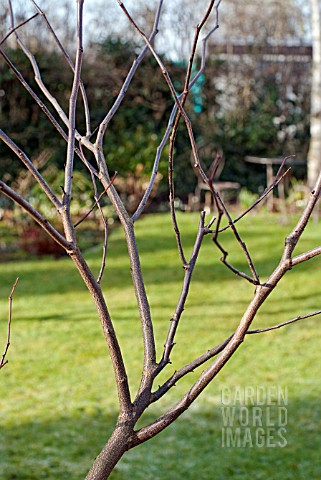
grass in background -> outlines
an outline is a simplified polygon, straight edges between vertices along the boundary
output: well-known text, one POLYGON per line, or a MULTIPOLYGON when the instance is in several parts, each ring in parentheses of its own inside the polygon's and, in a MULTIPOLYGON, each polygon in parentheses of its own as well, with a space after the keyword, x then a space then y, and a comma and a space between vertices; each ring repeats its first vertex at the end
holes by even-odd
MULTIPOLYGON (((16 277, 21 277, 14 298, 14 313, 9 363, 0 373, 0 478, 26 480, 82 479, 111 432, 117 415, 117 401, 113 375, 105 344, 91 299, 68 258, 56 260, 45 258, 2 264, 0 275, 1 320, 0 338, 5 339, 6 328, 7 296, 16 277)), ((205 480, 242 479, 321 479, 320 452, 320 360, 321 342, 319 332, 320 318, 315 317, 277 331, 248 337, 236 354, 193 406, 174 424, 154 439, 126 454, 112 476, 114 480, 134 479, 191 480, 197 477, 205 480), (221 408, 221 390, 236 387, 288 387, 288 418, 285 448, 223 448, 221 444, 222 417, 221 408)), ((235 276, 219 262, 219 254, 210 239, 206 237, 194 275, 190 294, 180 326, 172 356, 173 364, 166 369, 164 379, 183 364, 226 338, 235 328, 253 294, 253 286, 235 276)), ((137 223, 136 229, 142 265, 154 321, 159 359, 169 323, 180 291, 183 273, 168 215, 152 215, 137 223)), ((107 301, 121 344, 133 391, 139 384, 142 359, 140 327, 123 236, 120 228, 111 234, 103 284, 107 301)), ((272 325, 320 308, 320 259, 313 259, 289 272, 261 310, 254 324, 256 328, 272 325)), ((282 251, 285 237, 292 226, 279 224, 276 216, 259 215, 248 217, 239 228, 263 280, 277 264, 282 251)), ((197 371, 180 382, 161 403, 151 407, 142 422, 150 421, 181 396, 197 377, 197 371)), ((190 253, 197 230, 198 215, 181 215, 179 219, 186 251, 190 253)), ((248 271, 242 252, 230 232, 221 237, 230 254, 230 261, 244 271, 248 271)), ((321 225, 311 223, 305 233, 297 253, 319 244, 321 225)), ((96 248, 88 252, 87 258, 94 271, 99 272, 101 251, 96 248)))

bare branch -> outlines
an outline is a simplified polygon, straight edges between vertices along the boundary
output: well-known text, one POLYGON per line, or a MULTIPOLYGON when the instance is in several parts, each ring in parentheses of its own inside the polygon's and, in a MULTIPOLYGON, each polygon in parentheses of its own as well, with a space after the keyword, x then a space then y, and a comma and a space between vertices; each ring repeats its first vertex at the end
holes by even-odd
POLYGON ((313 249, 301 254, 296 256, 292 258, 291 262, 292 266, 294 266, 298 264, 308 260, 317 256, 321 254, 321 247, 317 247, 313 249))
MULTIPOLYGON (((132 216, 132 221, 135 222, 139 218, 143 211, 151 194, 157 176, 160 158, 163 150, 169 137, 173 122, 170 120, 166 129, 165 133, 161 142, 157 149, 152 171, 149 183, 146 189, 142 199, 139 204, 136 210, 132 216)), ((175 105, 174 110, 175 114, 177 112, 177 108, 175 105)), ((171 119, 173 115, 172 113, 171 119)))
POLYGON ((259 277, 257 273, 252 259, 248 249, 245 243, 241 238, 240 234, 236 228, 229 212, 218 192, 215 192, 213 184, 211 182, 211 189, 214 196, 218 198, 220 205, 222 206, 223 210, 229 221, 229 225, 232 230, 235 237, 244 253, 252 274, 253 278, 250 277, 246 274, 240 271, 234 267, 226 260, 228 253, 222 246, 218 240, 219 228, 219 221, 217 224, 217 228, 215 233, 213 236, 213 240, 214 242, 223 254, 220 260, 232 271, 236 274, 244 278, 255 285, 259 285, 260 283, 259 277))
MULTIPOLYGON (((126 15, 130 22, 142 37, 159 65, 166 81, 173 96, 179 111, 179 113, 175 120, 174 127, 171 136, 170 150, 173 154, 174 141, 180 117, 181 114, 184 119, 190 139, 193 152, 195 159, 195 163, 199 163, 197 150, 191 123, 183 107, 188 93, 188 88, 194 56, 199 35, 201 29, 208 17, 215 3, 211 1, 207 11, 200 25, 197 26, 193 44, 193 48, 187 73, 182 101, 178 97, 168 72, 163 63, 144 33, 138 26, 122 2, 118 0, 120 6, 126 15)), ((172 155, 170 152, 169 171, 170 201, 171 213, 180 256, 184 267, 185 268, 187 264, 181 241, 179 228, 176 218, 174 203, 174 186, 172 174, 172 155)))
MULTIPOLYGON (((65 114, 62 108, 58 102, 49 91, 45 85, 42 79, 40 71, 38 65, 34 56, 24 43, 21 40, 16 30, 15 34, 17 42, 20 47, 29 60, 33 69, 34 73, 34 77, 37 84, 44 95, 48 99, 55 109, 64 123, 64 124, 68 126, 68 119, 65 114)), ((14 29, 14 17, 11 0, 8 0, 11 22, 11 28, 14 29)))
MULTIPOLYGON (((281 170, 287 160, 288 159, 293 157, 294 156, 289 156, 284 158, 280 168, 277 173, 272 184, 267 186, 267 187, 260 197, 247 209, 235 219, 233 221, 234 224, 244 217, 246 215, 265 199, 269 193, 278 185, 291 170, 291 166, 282 174, 281 175, 281 170)), ((230 228, 230 225, 227 225, 219 230, 219 234, 220 233, 230 228)))
POLYGON ((253 203, 251 207, 241 214, 236 220, 232 220, 228 210, 218 192, 216 192, 211 179, 207 179, 206 174, 204 179, 208 185, 214 199, 218 199, 223 211, 227 217, 229 221, 228 225, 220 229, 220 221, 222 217, 222 212, 219 206, 219 220, 217 223, 216 230, 213 237, 214 242, 223 254, 220 260, 234 273, 239 276, 256 285, 260 285, 260 281, 250 254, 245 244, 242 240, 235 226, 235 223, 242 218, 265 198, 284 177, 288 173, 290 169, 287 169, 285 173, 281 174, 283 168, 287 160, 293 157, 293 155, 284 158, 276 175, 271 185, 266 188, 266 189, 257 201, 253 203), (229 228, 231 228, 244 253, 253 276, 253 278, 236 268, 226 260, 228 253, 218 240, 219 234, 229 228))
POLYGON ((24 87, 33 98, 49 119, 54 125, 59 132, 66 140, 67 136, 61 127, 47 108, 34 91, 26 81, 19 71, 10 60, 1 48, 0 53, 2 57, 18 79, 24 87))
POLYGON ((74 72, 74 78, 69 101, 69 118, 68 125, 69 129, 68 140, 67 154, 65 172, 65 182, 64 187, 65 197, 63 202, 68 211, 70 207, 72 188, 72 178, 75 142, 75 124, 76 104, 80 83, 80 78, 82 65, 83 51, 83 10, 84 0, 77 0, 77 47, 76 60, 74 72))
POLYGON ((29 202, 28 202, 22 197, 2 181, 0 181, 0 191, 5 195, 23 208, 43 229, 63 248, 69 253, 73 251, 74 245, 66 240, 66 238, 59 233, 38 211, 33 208, 29 202))
MULTIPOLYGON (((175 140, 182 112, 180 108, 176 117, 175 120, 170 138, 169 159, 168 175, 169 191, 169 201, 172 221, 176 237, 179 252, 184 269, 186 265, 186 260, 183 249, 181 239, 180 232, 176 216, 175 207, 174 181, 173 174, 174 150, 175 140)), ((189 86, 196 49, 201 30, 209 16, 214 6, 215 0, 211 0, 204 16, 200 23, 196 26, 189 63, 187 69, 183 93, 182 98, 177 99, 183 109, 189 92, 189 86)), ((197 164, 197 156, 195 156, 195 161, 197 164)))
POLYGON ((170 326, 165 344, 162 358, 158 365, 157 374, 170 362, 170 354, 175 344, 174 341, 175 336, 181 316, 184 310, 185 304, 188 294, 193 272, 205 233, 208 233, 204 225, 205 217, 205 212, 201 213, 198 231, 189 263, 186 265, 184 278, 181 293, 173 316, 171 320, 170 326))
POLYGON ((108 346, 115 375, 121 415, 131 410, 131 399, 126 368, 123 359, 122 354, 113 324, 100 286, 95 279, 88 265, 78 249, 75 249, 70 255, 91 295, 96 307, 100 320, 105 339, 108 346))
POLYGON ((223 255, 220 259, 221 262, 230 270, 235 274, 243 278, 254 285, 258 285, 259 281, 254 280, 254 279, 244 272, 241 271, 235 267, 229 262, 226 259, 228 255, 228 252, 223 248, 221 244, 216 241, 216 244, 223 254, 223 255))
POLYGON ((170 161, 169 164, 169 178, 170 192, 169 201, 171 214, 171 218, 173 225, 175 235, 179 254, 182 264, 183 268, 186 269, 188 264, 185 256, 183 247, 181 239, 181 235, 176 216, 174 201, 174 192, 173 173, 173 169, 170 161))
MULTIPOLYGON (((191 123, 180 101, 177 96, 176 92, 169 76, 168 72, 144 33, 138 26, 130 15, 122 2, 118 0, 118 2, 129 20, 140 34, 154 56, 160 67, 166 81, 175 100, 177 106, 184 119, 190 139, 193 153, 195 160, 195 166, 199 171, 206 183, 208 183, 213 195, 213 198, 218 197, 223 209, 229 220, 232 229, 235 236, 244 252, 253 276, 253 283, 259 284, 259 278, 248 250, 237 231, 229 214, 221 198, 219 197, 218 192, 214 192, 212 184, 210 186, 209 181, 200 164, 196 145, 191 123)), ((180 234, 176 220, 175 213, 173 206, 173 197, 171 194, 171 209, 173 222, 177 240, 179 251, 184 266, 186 263, 180 239, 180 234)), ((173 183, 170 177, 170 183, 172 189, 173 187, 173 183)), ((172 139, 174 139, 176 135, 173 135, 174 129, 172 135, 172 139)))
MULTIPOLYGON (((144 346, 144 363, 141 383, 138 395, 144 392, 146 403, 149 396, 149 392, 151 391, 153 376, 156 366, 156 353, 155 340, 149 304, 143 279, 139 255, 134 230, 134 225, 125 208, 114 186, 112 184, 107 192, 121 222, 125 233, 130 262, 130 269, 139 311, 141 322, 144 346)), ((101 149, 96 143, 94 152, 100 171, 100 179, 105 189, 110 183, 109 175, 105 159, 101 149)))
POLYGON ((98 202, 98 207, 100 212, 104 227, 104 240, 102 257, 100 270, 97 279, 97 283, 100 284, 102 279, 105 267, 106 261, 108 242, 108 222, 107 222, 101 207, 99 203, 98 202))
POLYGON ((0 46, 15 32, 20 28, 31 21, 32 20, 38 16, 38 13, 37 13, 33 15, 26 20, 22 22, 15 27, 10 29, 10 30, 6 36, 0 41, 0 46))
MULTIPOLYGON (((100 213, 104 227, 104 238, 103 251, 100 271, 97 279, 97 283, 100 284, 104 271, 106 259, 107 252, 108 238, 108 222, 107 222, 103 211, 100 204, 100 196, 98 195, 98 191, 96 181, 95 174, 93 170, 91 170, 90 165, 85 156, 83 151, 81 142, 79 142, 79 147, 82 159, 84 164, 88 167, 93 185, 94 189, 94 197, 100 213)), ((111 180, 110 186, 117 174, 116 171, 114 176, 111 180)), ((101 196, 109 190, 105 189, 101 195, 101 196)), ((75 224, 76 229, 77 224, 75 224)))
MULTIPOLYGON (((193 372, 197 368, 209 360, 223 351, 233 337, 232 335, 218 345, 203 354, 175 372, 169 379, 154 392, 152 393, 151 402, 156 402, 167 393, 168 390, 175 386, 178 381, 189 373, 193 372)), ((321 310, 319 310, 314 312, 296 317, 292 319, 273 326, 261 329, 251 330, 246 331, 246 335, 256 334, 271 331, 296 322, 305 319, 321 314, 321 310)))
MULTIPOLYGON (((142 50, 138 56, 134 61, 121 88, 121 89, 113 105, 99 126, 96 142, 98 145, 102 146, 103 140, 104 135, 109 124, 112 119, 120 106, 126 94, 128 88, 141 62, 149 50, 148 44, 142 50)), ((160 0, 155 17, 154 24, 151 34, 149 38, 149 42, 152 43, 154 39, 158 32, 158 27, 162 8, 163 4, 163 0, 160 0)))
POLYGON ((127 17, 130 22, 141 36, 156 60, 160 68, 166 82, 177 106, 184 119, 189 137, 196 164, 199 163, 198 153, 191 122, 180 101, 173 84, 167 69, 147 37, 143 31, 142 31, 129 13, 124 4, 121 0, 117 0, 121 8, 127 17))
POLYGON ((5 347, 4 352, 2 355, 0 362, 0 370, 9 362, 6 358, 10 346, 11 336, 11 332, 12 312, 12 306, 13 296, 17 285, 19 280, 18 276, 14 283, 10 294, 8 298, 9 304, 8 324, 7 331, 7 339, 5 347))
POLYGON ((188 364, 176 371, 174 373, 163 385, 159 386, 157 390, 152 393, 151 399, 151 403, 155 402, 165 395, 169 389, 176 385, 177 381, 179 380, 189 373, 193 372, 197 368, 213 357, 222 352, 227 345, 230 341, 234 335, 231 336, 215 347, 209 350, 188 364))
MULTIPOLYGON (((160 157, 166 143, 170 135, 178 109, 177 103, 175 104, 172 111, 167 127, 162 140, 160 144, 157 149, 150 180, 149 184, 137 209, 132 218, 134 222, 139 218, 145 207, 148 199, 153 188, 154 183, 157 175, 160 157)), ((191 81, 188 86, 189 90, 193 87, 203 73, 206 67, 206 54, 208 41, 212 34, 217 30, 218 26, 218 7, 221 2, 220 0, 215 8, 216 12, 216 23, 212 30, 202 39, 203 46, 202 53, 201 66, 199 70, 195 75, 191 81)), ((181 102, 183 93, 178 97, 181 102)))
MULTIPOLYGON (((54 126, 59 133, 64 139, 67 143, 68 139, 68 136, 46 106, 40 99, 24 78, 19 71, 0 47, 0 54, 9 67, 17 78, 21 83, 26 90, 32 97, 44 113, 54 126)), ((76 138, 80 141, 86 145, 86 147, 91 149, 92 145, 78 134, 76 132, 76 138)), ((87 162, 86 166, 97 176, 97 173, 93 166, 87 162)), ((82 161, 82 157, 79 149, 75 145, 75 152, 82 161)))
POLYGON ((254 334, 261 333, 274 330, 288 325, 304 319, 310 318, 314 316, 319 315, 321 314, 321 310, 319 310, 314 312, 300 316, 298 316, 292 319, 278 324, 273 326, 260 329, 252 330, 247 331, 247 334, 254 334))
MULTIPOLYGON (((321 170, 316 182, 314 189, 311 191, 310 198, 299 220, 288 237, 286 238, 284 251, 282 259, 285 262, 292 265, 292 255, 295 248, 304 231, 304 230, 319 199, 321 194, 321 170)), ((300 263, 306 259, 300 256, 300 262, 298 256, 295 261, 295 264, 300 263)))
POLYGON ((100 194, 98 198, 94 199, 96 200, 94 204, 88 212, 77 222, 74 225, 75 228, 85 220, 91 213, 98 204, 99 207, 99 203, 102 198, 104 195, 106 193, 113 183, 118 173, 119 172, 115 172, 109 183, 102 193, 100 194))
POLYGON ((59 211, 62 206, 61 202, 58 199, 43 177, 41 175, 24 152, 19 148, 0 128, 0 138, 17 156, 23 163, 34 177, 40 186, 46 194, 58 211, 59 211))
POLYGON ((281 262, 264 285, 258 285, 254 293, 254 295, 233 335, 218 356, 209 367, 202 372, 198 379, 184 396, 172 407, 163 415, 154 422, 136 432, 135 445, 141 443, 154 436, 163 430, 184 412, 189 407, 224 366, 242 343, 247 332, 260 307, 271 293, 280 280, 290 268, 289 264, 281 259, 281 262))
MULTIPOLYGON (((38 13, 41 17, 45 24, 48 30, 54 39, 58 47, 63 54, 73 72, 75 72, 75 66, 66 50, 63 46, 55 32, 52 27, 45 14, 34 0, 31 0, 35 7, 38 13)), ((86 137, 91 137, 90 114, 87 96, 85 88, 83 83, 80 79, 80 87, 83 100, 85 114, 86 124, 86 137)))

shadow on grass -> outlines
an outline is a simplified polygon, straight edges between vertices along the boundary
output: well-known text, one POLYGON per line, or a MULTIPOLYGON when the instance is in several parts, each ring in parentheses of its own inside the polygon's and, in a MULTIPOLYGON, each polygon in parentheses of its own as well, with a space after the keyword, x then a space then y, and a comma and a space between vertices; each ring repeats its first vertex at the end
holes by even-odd
MULTIPOLYGON (((220 405, 213 406, 212 410, 203 404, 203 409, 195 407, 160 435, 126 454, 111 477, 115 480, 155 480, 191 480, 197 478, 208 480, 239 479, 237 480, 260 479, 268 480, 279 478, 283 480, 311 479, 316 480, 321 478, 320 452, 320 420, 321 408, 318 398, 306 398, 302 399, 289 399, 286 432, 287 445, 283 448, 278 447, 255 446, 223 448, 222 443, 222 434, 223 422, 220 405)), ((113 427, 114 418, 107 418, 101 411, 89 417, 85 412, 79 411, 79 415, 72 418, 65 416, 49 422, 32 422, 1 430, 1 448, 0 479, 38 480, 83 479, 92 461, 104 444, 113 427)))

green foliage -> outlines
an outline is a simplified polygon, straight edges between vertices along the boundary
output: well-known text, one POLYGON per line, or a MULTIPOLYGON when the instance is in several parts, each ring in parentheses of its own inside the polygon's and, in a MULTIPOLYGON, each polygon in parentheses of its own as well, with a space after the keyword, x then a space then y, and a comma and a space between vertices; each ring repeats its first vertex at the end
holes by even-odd
MULTIPOLYGON (((287 84, 278 82, 279 69, 267 75, 259 76, 259 69, 254 72, 256 76, 250 77, 251 70, 247 72, 242 71, 240 62, 234 94, 229 98, 229 81, 236 82, 228 72, 229 64, 220 62, 209 62, 207 69, 206 82, 203 89, 204 101, 203 113, 199 116, 200 127, 200 134, 204 140, 213 140, 222 146, 226 161, 222 179, 238 181, 249 190, 256 192, 261 188, 266 186, 265 170, 260 166, 246 164, 245 157, 249 155, 268 157, 282 157, 294 154, 299 158, 305 158, 309 137, 309 119, 307 115, 309 108, 309 86, 304 81, 303 77, 297 78, 291 77, 287 84), (218 87, 219 83, 212 80, 215 74, 225 79, 224 87, 218 87)), ((303 179, 306 170, 297 168, 293 173, 303 179)))
POLYGON ((254 194, 245 188, 242 188, 239 194, 239 198, 240 208, 243 210, 250 208, 255 202, 258 198, 258 194, 254 194))
MULTIPOLYGON (((244 162, 245 155, 268 156, 283 156, 295 153, 304 159, 308 141, 308 86, 291 76, 294 85, 280 83, 277 71, 261 77, 256 76, 244 79, 242 71, 238 73, 240 80, 234 95, 228 95, 228 63, 209 58, 205 72, 188 97, 185 107, 193 123, 194 133, 197 142, 213 141, 222 145, 226 161, 221 180, 237 181, 253 192, 265 185, 265 171, 259 166, 249 165, 244 162), (293 87, 291 96, 286 90, 293 87)), ((173 100, 158 66, 153 57, 147 55, 135 75, 127 90, 121 106, 109 124, 103 147, 111 173, 116 170, 123 177, 135 171, 138 164, 144 166, 144 175, 151 172, 157 148, 163 136, 173 104, 173 100)), ((66 146, 51 124, 3 63, 0 67, 0 122, 6 125, 5 131, 34 159, 43 150, 50 150, 53 163, 60 167, 65 164, 66 146)), ((83 76, 91 110, 92 130, 99 124, 113 105, 117 97, 138 50, 135 44, 113 37, 107 38, 102 43, 91 45, 91 56, 84 59, 83 76)), ((35 54, 44 80, 48 88, 68 112, 68 96, 72 79, 71 71, 64 60, 56 52, 43 50, 35 54)), ((175 145, 175 184, 177 196, 184 197, 195 189, 196 177, 190 162, 190 142, 182 119, 175 145)), ((29 63, 19 49, 6 52, 38 93, 29 63)), ((0 145, 0 152, 3 170, 14 177, 21 165, 7 147, 0 145)), ((184 65, 165 61, 176 89, 181 93, 184 83, 184 65)), ((77 127, 81 134, 85 134, 84 110, 80 98, 77 110, 77 127)), ((159 170, 162 175, 166 176, 169 151, 165 149, 161 157, 159 170)), ((81 162, 76 159, 76 168, 83 169, 81 162)), ((300 170, 293 172, 299 177, 305 174, 300 170)), ((167 186, 165 181, 162 188, 166 190, 167 186)))
MULTIPOLYGON (((117 170, 120 176, 135 172, 137 165, 143 165, 146 173, 151 171, 154 161, 157 148, 161 140, 172 105, 172 100, 157 64, 151 56, 147 56, 140 66, 127 90, 126 95, 117 113, 109 124, 104 146, 108 165, 111 171, 117 170)), ((97 124, 101 121, 112 106, 118 95, 136 54, 136 46, 131 43, 117 39, 108 38, 100 45, 95 46, 95 59, 91 71, 85 66, 87 89, 91 103, 93 124, 97 124)), ((159 172, 165 175, 167 167, 166 149, 161 158, 159 172)))
MULTIPOLYGON (((0 374, 0 477, 6 480, 17 478, 27 480, 83 479, 92 461, 107 440, 117 416, 117 399, 108 353, 91 299, 70 260, 66 258, 55 261, 48 259, 2 264, 0 275, 0 306, 3 319, 7 310, 7 298, 15 277, 20 277, 13 304, 12 343, 9 352, 9 363, 0 374)), ((319 479, 320 475, 319 449, 321 425, 319 365, 316 360, 320 355, 319 319, 315 317, 273 332, 248 337, 236 354, 197 402, 172 426, 157 437, 126 454, 112 476, 114 480, 155 478, 175 480, 182 477, 191 480, 197 477, 207 480, 228 478, 269 480, 276 477, 288 480, 319 479), (284 448, 221 448, 222 415, 221 410, 221 391, 223 387, 261 386, 266 389, 278 385, 289 388, 287 437, 288 445, 284 448)), ((228 337, 234 329, 253 294, 253 286, 235 276, 219 262, 219 254, 210 238, 206 238, 193 279, 189 299, 180 325, 172 359, 173 363, 166 371, 167 376, 187 361, 228 337)), ((135 226, 153 315, 159 357, 180 290, 183 273, 168 215, 155 215, 146 217, 135 226)), ((132 290, 127 250, 120 228, 110 236, 108 261, 102 287, 106 289, 108 305, 121 343, 133 390, 139 386, 142 357, 142 340, 135 296, 132 290)), ((261 310, 254 324, 255 328, 271 325, 319 308, 320 288, 319 278, 320 259, 313 259, 291 270, 261 310)), ((275 216, 262 215, 245 219, 239 230, 255 261, 263 281, 275 266, 282 252, 284 237, 291 227, 279 224, 275 216)), ((180 381, 162 403, 152 406, 142 422, 151 421, 181 396, 196 378, 197 372, 180 381)), ((197 229, 198 216, 178 214, 185 248, 191 252, 197 229)), ((230 253, 230 261, 246 272, 246 262, 232 235, 227 231, 224 235, 224 245, 230 253)), ((307 228, 298 252, 319 245, 321 225, 311 224, 307 228)), ((99 271, 101 256, 100 247, 88 252, 88 260, 95 273, 99 271)), ((1 338, 5 337, 6 321, 0 321, 1 338)))
MULTIPOLYGON (((92 207, 95 202, 94 197, 93 186, 90 178, 81 171, 74 171, 73 176, 73 196, 71 204, 71 214, 75 216, 84 214, 92 207)), ((38 183, 34 183, 26 197, 29 202, 36 210, 41 212, 45 217, 51 220, 56 220, 56 211, 51 202, 40 187, 38 183)), ((47 181, 57 195, 61 195, 64 182, 64 172, 58 169, 53 165, 51 165, 45 170, 44 175, 47 181)))
MULTIPOLYGON (((30 157, 38 156, 43 150, 52 151, 52 161, 61 167, 64 163, 65 155, 65 142, 56 135, 56 130, 31 97, 25 90, 3 60, 0 64, 0 83, 1 87, 0 106, 0 122, 6 134, 10 136, 30 157)), ((57 54, 51 51, 42 51, 36 55, 44 82, 49 88, 53 96, 57 98, 64 109, 68 108, 68 100, 69 86, 72 79, 71 72, 66 68, 64 60, 57 54)), ((8 57, 35 91, 41 100, 45 101, 35 82, 29 61, 19 49, 5 51, 8 57)), ((15 155, 1 142, 0 147, 1 165, 3 173, 15 175, 21 166, 15 155)))

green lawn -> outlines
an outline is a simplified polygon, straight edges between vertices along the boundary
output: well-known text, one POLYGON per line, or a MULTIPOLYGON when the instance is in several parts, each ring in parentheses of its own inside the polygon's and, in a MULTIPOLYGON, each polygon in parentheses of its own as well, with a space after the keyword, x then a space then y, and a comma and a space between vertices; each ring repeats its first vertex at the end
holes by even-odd
MULTIPOLYGON (((31 259, 27 261, 2 263, 0 274, 0 324, 1 354, 6 332, 7 298, 15 277, 21 277, 14 298, 14 314, 9 363, 0 373, 0 479, 39 480, 83 479, 93 460, 104 444, 110 433, 117 414, 117 402, 112 371, 100 327, 90 298, 70 259, 31 259)), ((240 479, 305 479, 319 480, 321 476, 320 449, 321 434, 320 333, 320 317, 315 317, 276 331, 249 337, 236 354, 193 406, 174 424, 154 439, 126 454, 112 476, 114 480, 240 479), (283 448, 275 445, 222 447, 222 389, 233 392, 236 387, 242 392, 248 387, 267 392, 277 388, 288 389, 286 436, 287 445, 283 448)), ((235 328, 253 292, 252 286, 229 271, 219 262, 219 254, 208 236, 203 245, 172 357, 173 363, 166 371, 164 378, 184 363, 225 339, 235 328)), ((151 305, 159 356, 180 289, 183 272, 179 261, 174 237, 167 214, 146 217, 137 223, 136 229, 144 274, 151 305)), ((107 301, 120 340, 133 391, 138 386, 142 357, 140 328, 121 229, 113 231, 110 238, 107 265, 103 282, 107 301)), ((255 323, 256 328, 275 324, 321 307, 320 259, 314 259, 290 271, 263 307, 255 323)), ((279 224, 277 216, 249 216, 239 228, 264 280, 279 260, 285 236, 292 226, 279 224)), ((142 423, 152 419, 179 398, 196 377, 197 371, 180 382, 163 401, 149 410, 142 423)), ((179 218, 186 250, 190 252, 197 228, 198 216, 180 214, 179 218)), ((320 245, 321 224, 310 223, 297 252, 320 245)), ((225 246, 231 253, 230 261, 243 270, 247 268, 242 252, 228 231, 224 236, 225 246)), ((90 264, 97 273, 100 266, 100 249, 96 247, 86 254, 90 264)), ((251 436, 256 432, 250 421, 251 436)), ((266 415, 265 405, 261 411, 266 415)))

